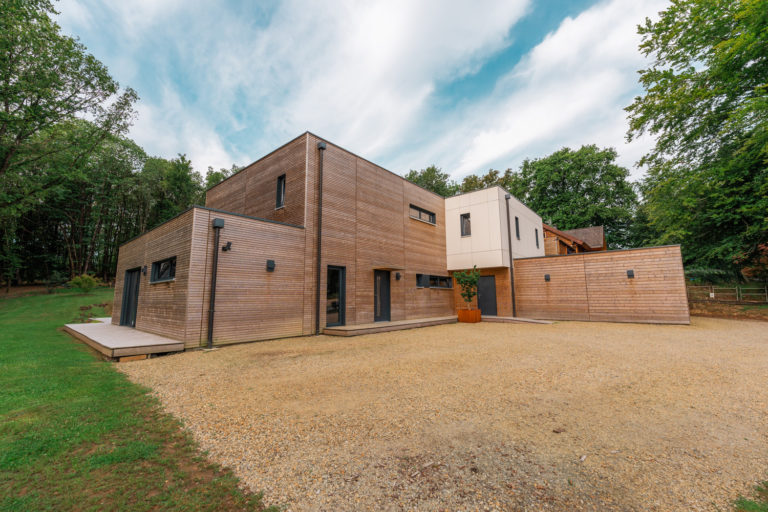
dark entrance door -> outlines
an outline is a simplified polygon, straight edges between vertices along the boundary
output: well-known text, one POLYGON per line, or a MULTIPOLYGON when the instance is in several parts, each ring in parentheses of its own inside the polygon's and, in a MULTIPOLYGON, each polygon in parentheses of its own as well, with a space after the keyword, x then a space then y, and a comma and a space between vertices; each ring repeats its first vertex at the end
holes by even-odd
POLYGON ((328 266, 327 277, 326 319, 326 324, 328 327, 345 325, 345 267, 333 266, 328 266))
POLYGON ((121 311, 120 324, 124 326, 135 327, 136 320, 139 290, 141 270, 139 268, 126 271, 124 282, 124 287, 121 311))
POLYGON ((497 316, 497 311, 495 278, 496 276, 480 276, 478 284, 478 306, 483 315, 497 316))
POLYGON ((374 321, 390 321, 390 271, 380 270, 374 270, 374 321))

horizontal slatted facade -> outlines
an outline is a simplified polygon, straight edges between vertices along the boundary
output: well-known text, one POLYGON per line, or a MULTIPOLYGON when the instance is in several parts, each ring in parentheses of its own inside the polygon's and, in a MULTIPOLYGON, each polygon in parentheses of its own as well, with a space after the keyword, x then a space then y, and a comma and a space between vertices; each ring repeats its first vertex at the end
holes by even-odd
MULTIPOLYGON (((488 268, 478 269, 480 276, 495 276, 497 316, 512 316, 511 287, 510 275, 508 267, 500 267, 496 268, 488 268)), ((461 289, 454 277, 454 290, 455 310, 466 308, 466 303, 461 295, 461 289)), ((469 305, 473 308, 477 308, 477 297, 475 297, 469 305)))
POLYGON ((213 340, 218 345, 302 335, 304 331, 303 315, 304 297, 303 259, 305 238, 304 229, 202 209, 195 209, 195 234, 192 249, 196 259, 193 268, 195 274, 190 281, 188 321, 191 327, 186 340, 187 348, 202 346, 207 342, 207 333, 214 236, 212 221, 216 218, 225 220, 220 235, 213 340), (275 261, 275 271, 267 272, 267 259, 275 261), (231 250, 224 252, 220 247, 228 242, 232 243, 231 250))
POLYGON ((125 272, 129 269, 147 267, 146 275, 141 275, 140 280, 136 321, 136 329, 178 340, 185 340, 187 324, 187 299, 192 237, 193 211, 190 210, 147 233, 121 246, 119 250, 112 318, 112 324, 119 324, 120 320, 125 272), (152 263, 176 255, 176 277, 172 282, 150 283, 152 263))
POLYGON ((566 256, 515 260, 515 285, 518 316, 554 320, 572 320, 688 324, 690 320, 681 255, 679 246, 671 246, 618 251, 573 254, 566 256), (634 278, 628 278, 627 270, 634 271, 634 278), (545 274, 550 274, 550 282, 545 281, 545 274))
POLYGON ((248 166, 233 176, 208 190, 206 194, 206 207, 297 225, 304 225, 306 148, 306 136, 302 135, 248 166), (283 208, 276 208, 277 179, 284 174, 286 175, 285 204, 283 208))
MULTIPOLYGON (((374 269, 387 269, 391 271, 390 291, 391 321, 448 315, 453 312, 454 302, 451 290, 421 289, 416 287, 416 273, 423 273, 447 276, 443 198, 431 193, 372 163, 330 143, 326 143, 323 159, 323 196, 321 290, 325 292, 328 265, 343 266, 346 270, 346 325, 368 324, 374 321, 374 269), (412 203, 437 214, 436 226, 409 218, 409 207, 412 203), (395 279, 399 271, 401 280, 395 279)), ((309 133, 307 146, 308 150, 306 245, 306 261, 305 318, 314 322, 314 309, 315 250, 319 151, 316 145, 322 140, 309 133)), ((325 297, 322 293, 320 327, 325 326, 325 297)))

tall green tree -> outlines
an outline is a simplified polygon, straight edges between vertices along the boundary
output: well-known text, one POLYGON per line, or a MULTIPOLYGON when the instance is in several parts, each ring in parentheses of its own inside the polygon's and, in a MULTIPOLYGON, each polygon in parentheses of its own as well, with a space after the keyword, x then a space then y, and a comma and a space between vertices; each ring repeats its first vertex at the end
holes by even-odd
POLYGON ((78 162, 87 158, 106 136, 124 134, 135 115, 132 106, 138 97, 132 89, 120 90, 119 85, 109 74, 105 66, 87 52, 77 40, 61 34, 59 26, 50 18, 55 12, 49 0, 0 0, 0 234, 2 241, 0 256, 4 276, 8 281, 18 273, 21 260, 17 253, 19 245, 19 228, 23 215, 46 200, 57 186, 66 181, 68 170, 51 164, 56 155, 66 153, 78 162), (65 124, 86 117, 91 119, 87 130, 68 131, 65 124))
POLYGON ((449 175, 433 164, 428 167, 420 170, 410 170, 405 179, 444 197, 449 197, 454 195, 459 192, 460 188, 458 184, 451 180, 449 175))
POLYGON ((630 229, 637 202, 637 194, 628 179, 630 171, 616 164, 617 153, 613 148, 601 149, 594 145, 587 145, 575 151, 566 147, 548 156, 538 159, 526 159, 517 172, 507 169, 504 173, 491 169, 483 176, 467 176, 462 183, 462 193, 497 185, 501 186, 541 216, 546 223, 550 223, 560 229, 573 229, 597 225, 604 226, 608 245, 612 248, 621 248, 633 245, 630 229))
POLYGON ((734 271, 744 266, 764 266, 768 263, 762 249, 768 241, 768 0, 677 0, 661 13, 658 21, 647 20, 638 28, 643 40, 639 50, 654 60, 648 68, 640 71, 640 82, 646 91, 627 108, 630 118, 629 141, 647 132, 657 137, 655 147, 639 162, 648 166, 647 178, 642 182, 643 208, 655 243, 682 243, 685 262, 700 267, 719 268, 734 271))

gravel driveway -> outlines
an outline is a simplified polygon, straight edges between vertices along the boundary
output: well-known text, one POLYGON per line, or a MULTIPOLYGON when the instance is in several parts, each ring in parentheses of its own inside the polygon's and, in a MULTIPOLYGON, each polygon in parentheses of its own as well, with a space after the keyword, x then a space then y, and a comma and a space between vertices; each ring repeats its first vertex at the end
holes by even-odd
POLYGON ((211 458, 232 468, 252 490, 264 490, 266 502, 286 504, 289 510, 725 510, 739 494, 749 494, 756 481, 768 478, 768 329, 764 322, 693 318, 691 326, 669 326, 568 322, 545 325, 484 323, 448 325, 349 338, 309 337, 239 345, 208 352, 197 351, 116 366, 133 380, 153 388, 168 410, 182 419, 211 458))

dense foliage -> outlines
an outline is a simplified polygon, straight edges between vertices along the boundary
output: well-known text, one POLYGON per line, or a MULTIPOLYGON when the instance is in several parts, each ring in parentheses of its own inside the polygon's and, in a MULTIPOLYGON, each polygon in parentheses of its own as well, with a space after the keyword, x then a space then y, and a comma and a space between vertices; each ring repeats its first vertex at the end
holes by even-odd
POLYGON ((768 265, 768 0, 677 0, 661 13, 658 22, 648 20, 638 29, 643 38, 640 51, 654 59, 649 68, 640 72, 640 81, 646 92, 626 108, 630 115, 629 140, 648 132, 656 136, 655 148, 640 161, 649 168, 641 189, 644 200, 641 220, 647 225, 637 228, 646 243, 681 243, 687 265, 725 270, 735 275, 737 270, 751 266, 751 277, 764 276, 768 265))
POLYGON ((419 171, 411 170, 405 176, 406 179, 426 189, 434 192, 444 197, 449 197, 457 194, 460 190, 459 185, 450 179, 449 175, 434 165, 428 167, 419 171))
POLYGON ((465 177, 460 186, 450 180, 449 176, 433 166, 421 171, 410 171, 407 178, 443 196, 483 189, 493 186, 501 186, 539 214, 546 222, 560 229, 574 229, 597 225, 604 226, 609 247, 618 248, 631 246, 633 242, 632 221, 637 204, 637 195, 628 179, 629 171, 615 163, 617 155, 613 148, 600 149, 592 144, 576 150, 565 148, 543 158, 525 160, 518 171, 507 170, 503 173, 493 169, 482 175, 470 175, 465 177))
POLYGON ((0 0, 0 200, 0 262, 4 282, 62 281, 62 277, 95 273, 109 280, 114 274, 119 244, 195 205, 204 202, 204 190, 237 171, 236 167, 215 171, 209 168, 205 183, 183 154, 174 159, 148 158, 144 151, 124 135, 134 118, 133 103, 139 98, 131 88, 122 91, 105 67, 76 40, 62 34, 51 18, 54 13, 51 3, 44 0, 0 0))

